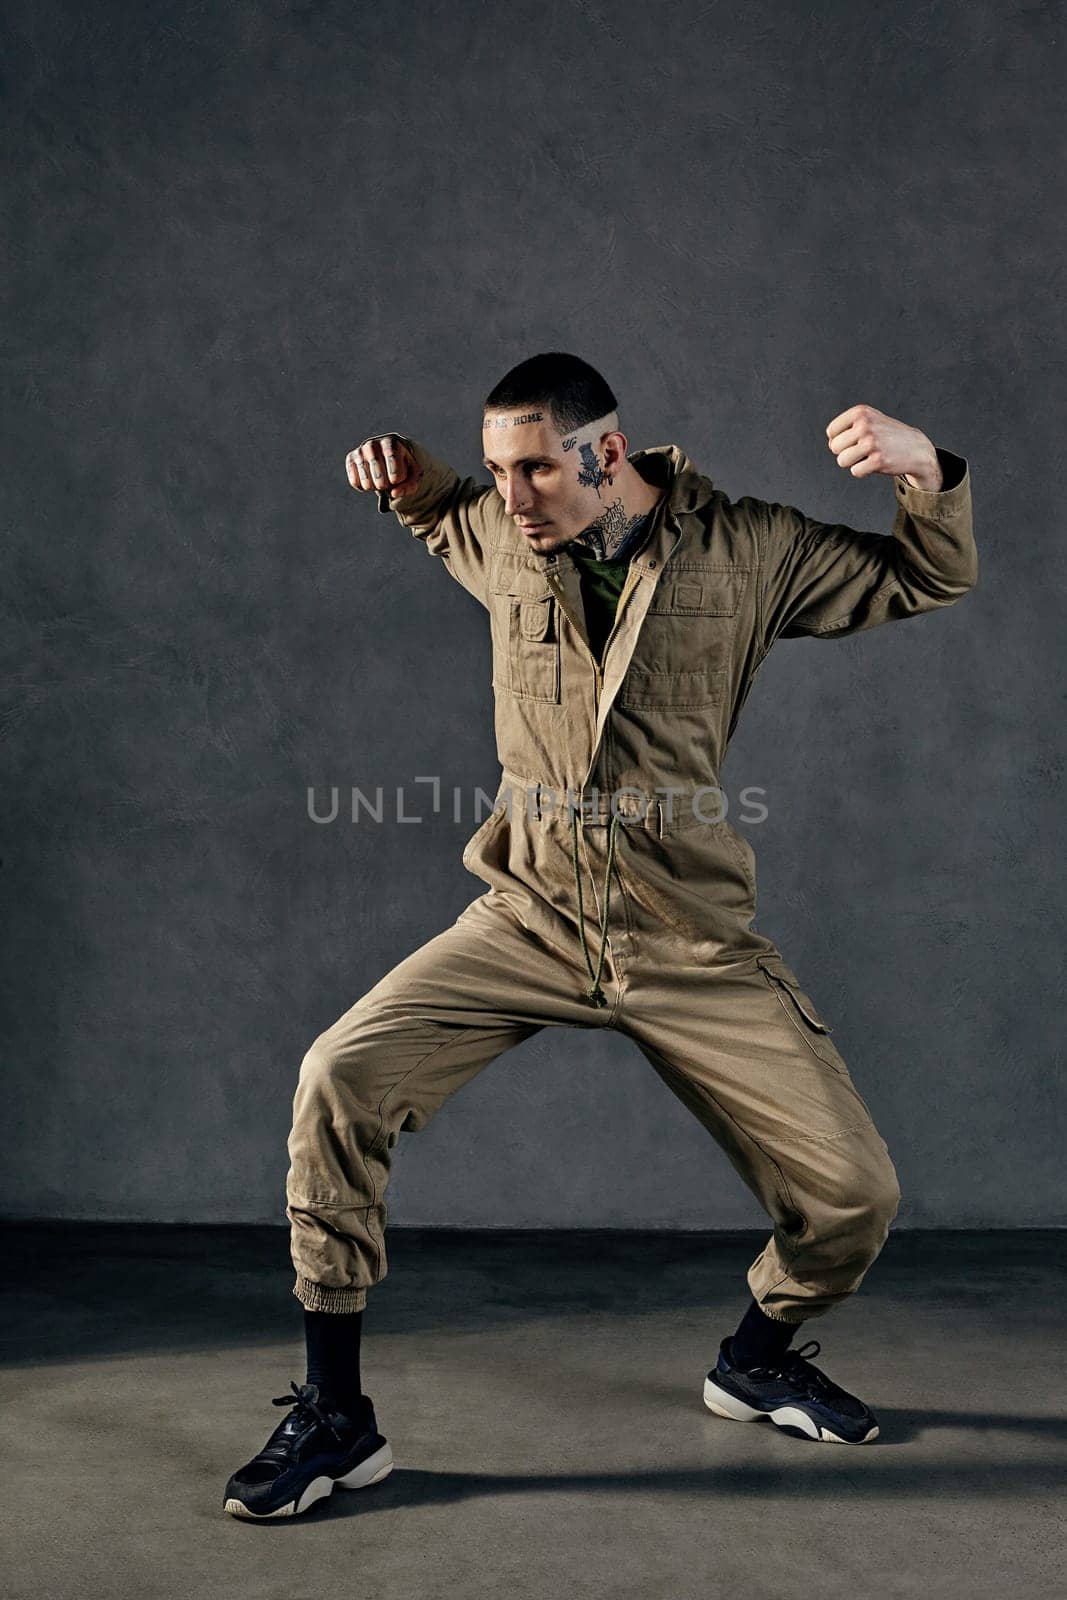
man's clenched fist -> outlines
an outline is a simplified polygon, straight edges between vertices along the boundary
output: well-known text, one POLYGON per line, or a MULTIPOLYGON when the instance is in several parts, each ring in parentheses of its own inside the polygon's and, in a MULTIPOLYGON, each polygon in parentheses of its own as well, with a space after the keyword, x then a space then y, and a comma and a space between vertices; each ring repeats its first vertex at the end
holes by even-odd
POLYGON ((840 467, 849 469, 854 478, 875 474, 903 475, 917 488, 936 491, 940 490, 943 478, 935 447, 921 430, 890 417, 870 405, 862 404, 850 408, 832 420, 826 428, 829 449, 836 455, 840 467))
POLYGON ((347 455, 345 463, 348 480, 353 489, 364 491, 388 491, 393 499, 414 492, 421 480, 422 472, 407 441, 401 436, 390 433, 367 439, 347 455))

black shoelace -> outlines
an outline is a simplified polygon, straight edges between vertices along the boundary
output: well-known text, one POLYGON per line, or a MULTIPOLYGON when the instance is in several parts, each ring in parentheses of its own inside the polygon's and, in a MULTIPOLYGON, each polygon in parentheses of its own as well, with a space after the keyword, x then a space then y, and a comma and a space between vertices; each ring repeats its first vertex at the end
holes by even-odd
POLYGON ((820 1353, 821 1347, 819 1340, 812 1339, 795 1351, 787 1351, 780 1360, 772 1364, 762 1364, 745 1370, 750 1376, 781 1378, 797 1386, 811 1398, 829 1398, 844 1393, 821 1372, 811 1364, 811 1358, 820 1353))
POLYGON ((327 1429, 340 1441, 341 1435, 319 1404, 320 1395, 317 1385, 305 1383, 299 1386, 291 1380, 291 1393, 272 1399, 272 1405, 295 1407, 287 1422, 304 1420, 306 1416, 310 1416, 327 1429))

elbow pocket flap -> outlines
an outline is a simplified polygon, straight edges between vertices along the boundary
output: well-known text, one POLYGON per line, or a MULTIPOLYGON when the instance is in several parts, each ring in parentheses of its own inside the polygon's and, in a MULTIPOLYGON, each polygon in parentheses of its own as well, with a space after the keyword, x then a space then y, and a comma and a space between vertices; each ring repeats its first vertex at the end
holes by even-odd
POLYGON ((771 957, 757 957, 757 963, 773 986, 787 994, 805 1022, 817 1032, 827 1034, 832 1031, 829 1025, 823 1020, 813 1002, 801 987, 795 973, 782 959, 771 957))

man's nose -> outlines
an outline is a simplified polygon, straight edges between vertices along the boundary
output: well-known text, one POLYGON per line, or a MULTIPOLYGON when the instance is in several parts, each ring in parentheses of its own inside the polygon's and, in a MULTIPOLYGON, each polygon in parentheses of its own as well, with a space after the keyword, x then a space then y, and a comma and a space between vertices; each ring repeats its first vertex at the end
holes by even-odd
POLYGON ((507 483, 505 499, 505 508, 506 514, 514 516, 526 508, 525 485, 520 478, 513 479, 509 478, 507 483))

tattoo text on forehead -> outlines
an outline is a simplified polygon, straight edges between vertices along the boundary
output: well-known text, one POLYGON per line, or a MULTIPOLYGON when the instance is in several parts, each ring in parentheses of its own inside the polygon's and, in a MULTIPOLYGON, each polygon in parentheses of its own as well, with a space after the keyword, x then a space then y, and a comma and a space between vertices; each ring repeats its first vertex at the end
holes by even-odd
POLYGON ((574 448, 577 443, 577 436, 574 435, 567 438, 562 441, 562 447, 564 451, 568 451, 574 448))
POLYGON ((521 414, 514 418, 508 417, 489 416, 485 418, 485 426, 489 428, 503 429, 520 426, 533 422, 543 421, 544 414, 541 410, 521 414))

